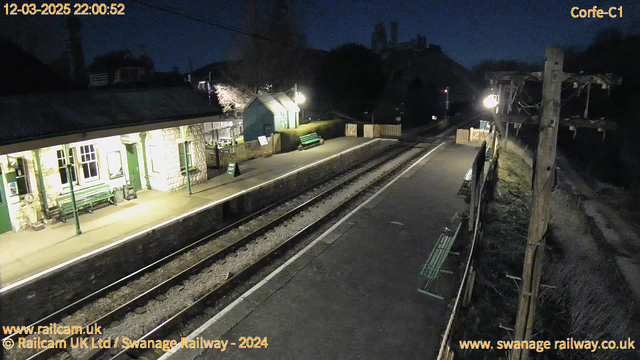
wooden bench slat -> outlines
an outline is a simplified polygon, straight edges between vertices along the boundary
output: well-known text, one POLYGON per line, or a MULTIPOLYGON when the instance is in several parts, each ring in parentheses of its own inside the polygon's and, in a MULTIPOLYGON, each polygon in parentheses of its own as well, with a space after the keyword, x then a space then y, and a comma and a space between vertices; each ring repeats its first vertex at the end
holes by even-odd
MULTIPOLYGON (((109 201, 116 196, 112 193, 108 184, 102 184, 86 188, 80 189, 74 192, 76 207, 79 210, 87 207, 92 208, 93 204, 109 200, 109 201)), ((59 207, 59 217, 64 221, 67 214, 73 212, 73 205, 70 193, 56 197, 56 201, 59 207)))
POLYGON ((463 223, 459 223, 454 234, 450 236, 450 235, 441 234, 430 254, 429 257, 422 267, 420 275, 426 277, 426 283, 417 291, 440 299, 444 299, 441 295, 428 291, 429 288, 432 282, 436 281, 439 277, 440 273, 443 271, 442 268, 448 256, 459 231, 463 223))
POLYGON ((322 139, 316 132, 305 135, 299 137, 302 146, 307 145, 315 143, 321 141, 322 139))

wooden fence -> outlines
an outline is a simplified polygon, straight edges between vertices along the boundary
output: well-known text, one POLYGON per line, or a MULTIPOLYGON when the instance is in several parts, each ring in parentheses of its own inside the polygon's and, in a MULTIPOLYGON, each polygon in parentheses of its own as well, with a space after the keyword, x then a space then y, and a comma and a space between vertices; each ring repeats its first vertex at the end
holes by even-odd
POLYGON ((469 133, 469 142, 476 142, 480 143, 484 141, 489 142, 491 141, 491 131, 483 129, 478 129, 470 128, 469 133))
POLYGON ((469 136, 470 131, 467 129, 457 129, 456 138, 456 144, 469 144, 469 140, 470 134, 469 136))
POLYGON ((356 124, 349 123, 345 124, 345 136, 348 137, 357 137, 357 135, 358 125, 356 124))
POLYGON ((482 145, 477 154, 472 167, 472 180, 471 188, 472 194, 470 204, 470 210, 474 214, 469 216, 469 228, 472 235, 470 248, 465 270, 453 307, 446 329, 443 335, 441 344, 437 360, 450 360, 454 359, 454 354, 452 350, 451 338, 453 325, 461 306, 461 301, 463 306, 467 306, 471 299, 471 295, 475 279, 475 272, 473 269, 473 258, 476 243, 482 238, 483 224, 483 216, 488 203, 487 198, 488 183, 492 181, 497 169, 498 156, 496 139, 497 135, 496 130, 490 133, 489 141, 483 141, 482 145), (484 167, 486 159, 487 148, 490 150, 489 165, 486 172, 484 167))
POLYGON ((458 129, 456 135, 456 144, 482 143, 484 141, 488 143, 492 142, 492 131, 484 129, 479 129, 472 128, 468 129, 458 129))
MULTIPOLYGON (((225 169, 228 165, 229 161, 244 161, 256 158, 269 156, 281 152, 281 137, 279 133, 275 133, 267 138, 268 144, 266 145, 260 145, 259 140, 250 141, 240 144, 219 149, 211 147, 206 147, 207 155, 207 167, 213 169, 225 169)), ((218 173, 215 171, 210 171, 209 173, 214 176, 218 173)))
POLYGON ((364 124, 364 138, 377 138, 383 136, 401 136, 402 134, 401 125, 376 124, 364 124))

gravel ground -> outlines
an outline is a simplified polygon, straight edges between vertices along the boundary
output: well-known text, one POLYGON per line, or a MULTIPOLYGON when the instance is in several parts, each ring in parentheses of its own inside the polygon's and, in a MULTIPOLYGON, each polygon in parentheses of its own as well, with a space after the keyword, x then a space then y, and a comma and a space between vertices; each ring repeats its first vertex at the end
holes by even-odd
MULTIPOLYGON (((187 305, 193 303, 227 279, 227 273, 236 274, 305 227, 315 221, 323 217, 335 208, 336 204, 357 194, 360 190, 369 185, 379 176, 397 167, 418 153, 421 149, 412 149, 377 169, 366 174, 357 180, 308 209, 302 212, 249 244, 245 248, 214 264, 197 275, 192 276, 181 285, 177 285, 165 293, 166 299, 162 301, 152 300, 144 307, 128 314, 119 322, 104 329, 101 338, 127 337, 131 339, 139 338, 170 317, 181 310, 187 305)), ((86 353, 87 349, 74 349, 71 353, 71 358, 79 358, 86 353)))
MULTIPOLYGON (((126 303, 142 293, 150 289, 232 243, 241 237, 248 235, 299 205, 334 186, 366 173, 366 175, 319 203, 271 231, 265 236, 251 243, 227 259, 218 262, 179 286, 171 289, 163 295, 172 300, 152 300, 145 306, 129 314, 122 321, 110 323, 108 331, 103 332, 103 337, 113 337, 113 334, 135 338, 151 330, 143 324, 152 323, 157 324, 171 316, 173 310, 195 300, 225 280, 228 273, 236 273, 309 224, 329 212, 334 204, 342 199, 351 196, 378 176, 394 168, 415 154, 415 149, 407 152, 378 168, 371 170, 372 168, 394 156, 397 152, 391 152, 382 157, 366 162, 356 169, 332 179, 327 182, 216 238, 181 255, 159 268, 111 292, 63 319, 58 324, 65 325, 85 325, 126 303), (159 306, 165 303, 171 303, 176 306, 159 306), (129 329, 124 333, 121 329, 129 329)), ((15 348, 11 351, 4 351, 4 357, 9 360, 24 359, 36 352, 15 348)), ((40 334, 40 338, 60 339, 64 337, 59 335, 46 336, 40 334)), ((71 357, 75 358, 81 354, 74 352, 71 357)), ((59 357, 63 359, 68 355, 64 353, 59 357)))

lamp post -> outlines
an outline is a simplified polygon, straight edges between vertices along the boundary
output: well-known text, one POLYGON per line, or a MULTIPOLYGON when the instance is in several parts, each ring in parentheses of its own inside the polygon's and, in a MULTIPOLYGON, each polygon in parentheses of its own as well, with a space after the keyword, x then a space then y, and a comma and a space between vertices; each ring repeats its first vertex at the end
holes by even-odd
POLYGON ((497 95, 488 95, 483 101, 483 106, 488 109, 496 108, 498 104, 498 99, 497 95))
MULTIPOLYGON (((294 92, 294 100, 296 104, 296 105, 300 105, 304 103, 306 100, 306 98, 302 92, 298 92, 298 90, 297 83, 295 83, 293 88, 294 92)), ((300 117, 304 117, 304 113, 302 107, 299 106, 300 110, 300 114, 298 117, 298 121, 296 124, 296 128, 297 126, 298 128, 299 124, 300 117)))
POLYGON ((190 166, 189 162, 188 149, 188 141, 187 139, 188 125, 180 126, 180 128, 182 137, 184 154, 185 171, 187 187, 188 195, 191 196, 192 194, 190 179, 189 166, 190 166))
POLYGON ((449 117, 449 87, 448 85, 444 91, 445 95, 446 93, 445 108, 445 116, 449 117))
POLYGON ((76 228, 76 235, 82 234, 80 226, 78 213, 73 184, 74 182, 72 175, 71 168, 72 164, 70 164, 69 157, 69 151, 70 149, 68 144, 64 144, 65 158, 65 165, 67 177, 70 188, 70 192, 76 228))

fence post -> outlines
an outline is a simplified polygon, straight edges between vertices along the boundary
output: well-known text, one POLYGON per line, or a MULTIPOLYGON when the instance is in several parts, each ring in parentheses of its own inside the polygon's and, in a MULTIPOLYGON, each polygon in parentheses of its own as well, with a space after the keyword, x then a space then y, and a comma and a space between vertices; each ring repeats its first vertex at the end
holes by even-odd
POLYGON ((472 164, 472 168, 470 188, 471 193, 470 194, 470 209, 469 214, 468 229, 470 233, 473 233, 474 228, 475 224, 475 205, 476 183, 476 179, 477 165, 476 167, 477 155, 472 164))

